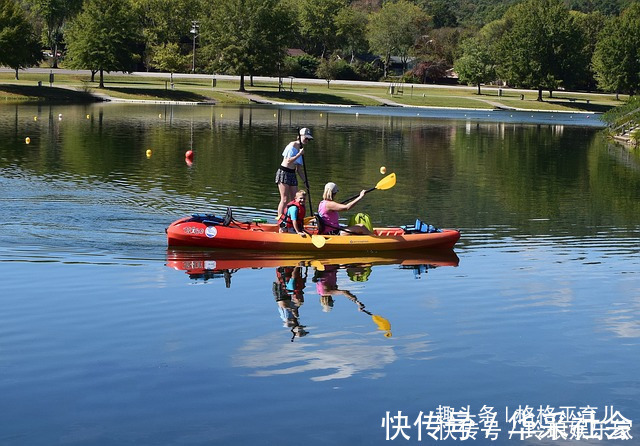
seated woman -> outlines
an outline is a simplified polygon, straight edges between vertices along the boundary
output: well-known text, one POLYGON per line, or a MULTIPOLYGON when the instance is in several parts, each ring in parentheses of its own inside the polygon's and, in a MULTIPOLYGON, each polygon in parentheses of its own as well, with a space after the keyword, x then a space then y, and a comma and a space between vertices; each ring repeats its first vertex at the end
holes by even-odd
POLYGON ((344 235, 349 234, 368 235, 372 233, 364 226, 360 224, 346 227, 341 227, 339 223, 339 212, 349 210, 359 201, 364 197, 366 190, 362 190, 359 196, 346 204, 342 204, 334 201, 335 197, 338 192, 338 188, 335 183, 330 182, 325 185, 323 196, 323 200, 319 203, 318 210, 318 216, 321 218, 324 225, 320 234, 329 235, 344 235))

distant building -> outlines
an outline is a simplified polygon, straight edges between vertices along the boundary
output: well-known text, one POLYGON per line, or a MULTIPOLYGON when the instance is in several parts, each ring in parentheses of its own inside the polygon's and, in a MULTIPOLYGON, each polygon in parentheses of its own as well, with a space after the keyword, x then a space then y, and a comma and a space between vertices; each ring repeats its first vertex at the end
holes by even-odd
POLYGON ((306 52, 301 49, 295 48, 288 48, 287 51, 287 55, 293 57, 302 56, 304 56, 309 55, 306 52))

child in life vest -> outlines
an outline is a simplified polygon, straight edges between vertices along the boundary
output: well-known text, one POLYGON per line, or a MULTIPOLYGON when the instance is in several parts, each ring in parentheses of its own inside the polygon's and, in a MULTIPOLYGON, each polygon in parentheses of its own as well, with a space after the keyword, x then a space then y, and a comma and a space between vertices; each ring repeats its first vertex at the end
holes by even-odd
POLYGON ((279 218, 280 232, 285 232, 296 233, 304 237, 306 236, 304 229, 305 206, 306 202, 306 192, 301 190, 297 192, 294 199, 286 205, 285 211, 279 218))

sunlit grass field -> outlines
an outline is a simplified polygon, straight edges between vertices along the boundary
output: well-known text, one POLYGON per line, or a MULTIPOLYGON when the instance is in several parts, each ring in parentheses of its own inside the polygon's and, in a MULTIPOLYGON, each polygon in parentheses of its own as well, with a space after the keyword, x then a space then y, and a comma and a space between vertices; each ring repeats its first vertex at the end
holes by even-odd
POLYGON ((98 88, 98 74, 92 83, 89 75, 63 74, 54 72, 54 84, 49 88, 49 73, 20 72, 20 80, 15 80, 13 72, 0 72, 0 102, 81 102, 93 100, 92 96, 137 101, 163 101, 231 104, 244 104, 252 102, 279 102, 366 106, 389 105, 480 109, 508 108, 530 110, 603 112, 622 103, 628 97, 596 93, 574 93, 566 91, 555 91, 551 98, 548 91, 543 92, 543 101, 537 101, 537 91, 482 86, 481 94, 477 94, 477 89, 464 86, 445 86, 398 84, 382 82, 375 86, 339 82, 305 83, 299 79, 291 83, 286 79, 280 92, 276 81, 271 82, 263 80, 252 85, 249 76, 245 78, 245 93, 239 92, 239 80, 216 79, 215 86, 211 78, 207 79, 196 77, 174 77, 173 85, 168 77, 114 74, 105 74, 105 89, 98 88), (394 86, 392 95, 390 86, 394 86))

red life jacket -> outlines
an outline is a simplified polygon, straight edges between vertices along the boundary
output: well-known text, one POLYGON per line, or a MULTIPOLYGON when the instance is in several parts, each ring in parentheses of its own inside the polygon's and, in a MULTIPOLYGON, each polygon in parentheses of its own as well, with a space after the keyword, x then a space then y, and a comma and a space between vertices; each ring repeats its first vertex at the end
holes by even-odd
POLYGON ((293 223, 288 213, 289 208, 292 206, 296 206, 298 210, 297 217, 297 221, 300 228, 304 227, 305 206, 301 204, 294 199, 287 204, 285 212, 280 217, 278 223, 281 227, 286 226, 286 228, 293 228, 293 223))

